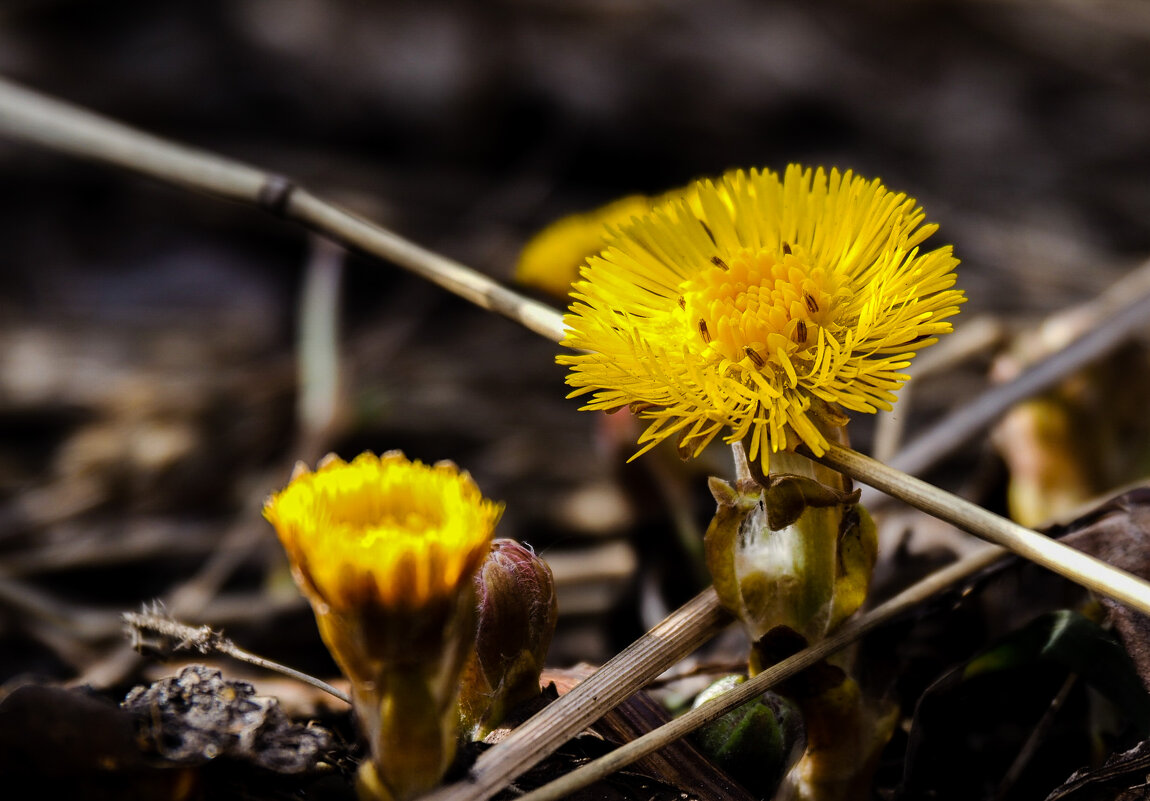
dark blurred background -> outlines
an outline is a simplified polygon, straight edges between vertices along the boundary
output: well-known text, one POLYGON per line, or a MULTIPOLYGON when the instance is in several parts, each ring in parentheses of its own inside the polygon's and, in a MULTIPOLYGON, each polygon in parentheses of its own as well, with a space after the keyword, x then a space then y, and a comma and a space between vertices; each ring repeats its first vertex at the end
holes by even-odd
MULTIPOLYGON (((970 298, 958 322, 984 315, 1017 326, 1100 291, 1150 253, 1150 6, 1137 0, 956 2, 603 0, 482 2, 330 0, 7 0, 0 8, 0 74, 151 132, 280 172, 430 248, 508 280, 519 249, 533 232, 555 218, 634 192, 656 193, 736 166, 781 169, 789 162, 850 168, 917 198, 962 260, 960 283, 970 298)), ((425 462, 449 457, 473 472, 486 494, 508 502, 501 532, 539 546, 562 574, 564 616, 553 661, 604 660, 663 609, 700 587, 669 539, 668 498, 679 503, 688 523, 705 524, 711 510, 703 481, 621 466, 631 444, 567 400, 553 345, 381 263, 351 256, 343 276, 338 415, 322 432, 301 432, 295 413, 297 308, 309 266, 332 255, 304 230, 262 214, 51 153, 0 140, 0 536, 14 600, 0 627, 3 679, 26 671, 61 677, 83 674, 119 637, 114 624, 91 635, 44 635, 28 589, 48 591, 51 601, 109 616, 186 583, 237 527, 259 542, 186 617, 231 623, 251 647, 292 655, 290 637, 315 639, 307 626, 270 631, 268 615, 306 622, 307 612, 293 599, 257 618, 243 599, 266 598, 277 545, 258 513, 261 498, 284 483, 295 458, 398 448, 425 462)), ((973 396, 985 385, 984 364, 932 379, 914 405, 912 430, 973 396)))

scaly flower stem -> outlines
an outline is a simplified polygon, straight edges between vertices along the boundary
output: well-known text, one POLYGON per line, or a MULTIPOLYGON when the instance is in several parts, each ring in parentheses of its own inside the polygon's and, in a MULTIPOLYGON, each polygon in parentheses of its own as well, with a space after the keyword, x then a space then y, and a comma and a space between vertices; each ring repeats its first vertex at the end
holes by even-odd
POLYGON ((1100 594, 1128 605, 1144 614, 1150 615, 1150 584, 1122 570, 999 516, 921 480, 908 475, 861 454, 831 442, 823 457, 812 457, 816 461, 839 470, 855 479, 902 500, 915 507, 990 542, 1000 545, 1025 558, 1100 594))

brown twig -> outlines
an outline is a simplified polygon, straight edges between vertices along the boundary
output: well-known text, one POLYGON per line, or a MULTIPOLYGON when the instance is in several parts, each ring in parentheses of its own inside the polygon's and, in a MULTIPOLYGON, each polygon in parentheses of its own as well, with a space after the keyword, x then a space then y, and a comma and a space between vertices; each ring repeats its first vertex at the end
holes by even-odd
POLYGON ((7 576, 20 577, 72 570, 111 566, 143 561, 161 556, 170 557, 175 555, 203 556, 219 545, 219 535, 201 527, 172 525, 159 521, 149 520, 141 523, 128 523, 121 526, 120 535, 113 538, 107 535, 76 531, 65 532, 73 535, 48 545, 10 553, 0 559, 0 572, 7 576))
POLYGON ((899 401, 894 410, 877 415, 872 451, 874 458, 888 464, 901 447, 904 429, 919 381, 941 371, 951 369, 992 348, 1002 340, 1005 327, 993 317, 983 316, 966 321, 934 346, 918 354, 906 372, 913 378, 899 390, 899 401))
POLYGON ((349 704, 351 700, 347 694, 315 677, 247 651, 207 625, 194 627, 179 622, 164 612, 161 605, 155 605, 151 611, 123 613, 122 618, 132 636, 131 646, 137 650, 146 648, 166 653, 183 650, 194 650, 206 655, 216 653, 307 683, 349 704))
POLYGON ((1043 742, 1049 735, 1055 719, 1072 691, 1078 682, 1079 674, 1071 671, 1033 729, 998 786, 994 796, 994 801, 1005 801, 1043 742))
MULTIPOLYGON (((886 463, 908 474, 921 474, 990 426, 1015 405, 1048 390, 1072 373, 1112 352, 1138 331, 1150 327, 1150 261, 1098 298, 1090 310, 1097 323, 1081 335, 1010 381, 993 388, 946 417, 903 448, 886 463)), ((863 504, 875 501, 875 495, 864 492, 863 504)))
MULTIPOLYGON (((255 550, 263 540, 257 527, 246 521, 232 528, 197 573, 176 587, 165 599, 164 604, 173 616, 182 618, 197 615, 218 592, 228 578, 255 550)), ((138 665, 141 657, 129 644, 124 644, 90 667, 75 682, 96 687, 107 687, 123 681, 138 665)))
POLYGON ((297 340, 297 366, 298 390, 297 409, 298 443, 292 450, 304 463, 312 464, 325 454, 340 422, 342 393, 341 362, 339 347, 341 289, 346 251, 329 240, 317 236, 313 238, 300 295, 297 340))

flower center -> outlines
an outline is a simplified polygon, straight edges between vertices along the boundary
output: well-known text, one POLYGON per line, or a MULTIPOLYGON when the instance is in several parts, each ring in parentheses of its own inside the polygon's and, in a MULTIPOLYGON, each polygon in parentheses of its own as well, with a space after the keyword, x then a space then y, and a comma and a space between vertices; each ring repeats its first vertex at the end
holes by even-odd
POLYGON ((728 261, 713 256, 712 265, 680 285, 680 303, 685 323, 702 342, 705 354, 760 369, 769 364, 780 367, 794 359, 809 359, 810 350, 818 345, 820 327, 832 335, 842 328, 838 318, 847 292, 823 267, 809 267, 809 260, 797 247, 784 244, 779 250, 741 251, 728 261))

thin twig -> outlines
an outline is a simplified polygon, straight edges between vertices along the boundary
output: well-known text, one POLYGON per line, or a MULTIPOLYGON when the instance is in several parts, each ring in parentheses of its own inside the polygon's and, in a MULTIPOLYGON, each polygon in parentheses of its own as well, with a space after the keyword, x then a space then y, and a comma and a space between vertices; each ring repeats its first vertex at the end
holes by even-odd
POLYGON ((78 671, 98 655, 97 647, 118 633, 118 616, 113 610, 97 610, 75 605, 0 571, 0 609, 16 613, 4 615, 15 625, 23 626, 29 634, 78 671), (33 621, 41 625, 30 625, 33 621))
POLYGON ((122 524, 120 537, 113 538, 67 530, 70 536, 62 541, 23 551, 14 552, 0 557, 0 575, 20 577, 80 569, 89 569, 144 561, 160 556, 202 556, 219 545, 219 537, 203 527, 170 525, 163 521, 122 524))
MULTIPOLYGON (((248 521, 231 528, 197 573, 175 587, 165 600, 165 605, 175 617, 188 617, 201 611, 231 576, 264 540, 260 529, 248 521)), ((75 682, 80 685, 89 685, 97 688, 110 686, 122 682, 136 667, 142 657, 127 644, 123 644, 86 670, 75 682)))
MULTIPOLYGON (((990 426, 1015 405, 1055 386, 1069 375, 1113 351, 1138 331, 1150 326, 1150 261, 1105 293, 1093 304, 1098 323, 1082 335, 1034 365, 1012 380, 986 391, 969 404, 950 414, 902 449, 889 460, 888 465, 910 474, 921 474, 990 426)), ((864 492, 863 504, 875 499, 864 492)))
POLYGON ((17 618, 36 620, 66 632, 70 638, 79 641, 94 642, 114 636, 118 630, 117 615, 111 610, 95 610, 70 603, 19 579, 0 572, 0 606, 18 612, 17 618))
MULTIPOLYGON (((532 792, 526 794, 517 801, 556 801, 595 782, 659 749, 755 698, 772 686, 806 669, 861 638, 865 634, 907 612, 931 597, 967 577, 989 566, 1006 554, 1005 550, 992 546, 983 548, 959 561, 936 572, 872 610, 848 622, 826 639, 784 660, 709 702, 532 792)), ((469 794, 461 787, 457 795, 443 796, 443 801, 477 801, 489 797, 469 794)))
POLYGON ((348 246, 390 261, 485 309, 497 312, 558 343, 564 336, 563 316, 557 310, 519 295, 473 269, 425 249, 313 195, 290 180, 229 159, 167 141, 0 78, 0 133, 15 139, 103 163, 107 163, 169 183, 254 206, 305 225, 348 246))
POLYGON ((1017 524, 932 485, 849 449, 830 442, 824 456, 811 458, 846 474, 983 539, 1002 546, 1027 559, 1100 594, 1126 604, 1150 616, 1150 583, 1084 553, 1017 524))
POLYGON ((899 402, 894 409, 877 416, 871 452, 875 459, 889 464, 902 446, 902 439, 906 421, 910 414, 916 388, 921 380, 941 371, 951 369, 988 350, 1002 340, 1005 329, 1001 322, 988 315, 967 320, 937 344, 916 356, 910 367, 905 371, 913 378, 899 390, 899 402))
POLYGON ((720 631, 732 619, 720 606, 714 589, 708 588, 601 667, 598 671, 514 730, 496 746, 480 756, 464 781, 439 789, 422 799, 426 801, 480 801, 494 796, 516 777, 544 759, 572 737, 720 631))
POLYGON ((1049 735, 1056 717, 1080 678, 1077 672, 1070 672, 1042 716, 1033 729, 997 788, 993 801, 1006 801, 1022 774, 1029 765, 1041 745, 1049 735))
POLYGON ((240 661, 307 683, 349 704, 351 700, 349 695, 313 676, 249 652, 206 625, 195 627, 181 623, 161 611, 162 607, 157 606, 153 611, 123 613, 122 618, 132 634, 132 647, 138 649, 145 647, 165 653, 182 650, 195 650, 202 654, 219 653, 240 661), (160 639, 153 639, 144 635, 147 631, 160 639))
POLYGON ((342 384, 339 346, 341 295, 346 250, 326 239, 314 236, 300 293, 297 340, 297 374, 299 386, 297 405, 298 443, 293 450, 302 461, 310 465, 323 456, 339 422, 342 384))

